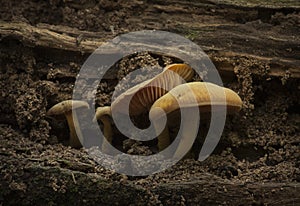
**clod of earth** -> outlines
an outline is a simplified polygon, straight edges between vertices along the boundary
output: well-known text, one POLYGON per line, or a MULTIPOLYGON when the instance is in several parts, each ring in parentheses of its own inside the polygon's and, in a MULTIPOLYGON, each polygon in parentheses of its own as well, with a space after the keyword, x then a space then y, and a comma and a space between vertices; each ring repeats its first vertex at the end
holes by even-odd
POLYGON ((102 121, 104 128, 104 134, 107 140, 112 144, 112 137, 111 124, 106 116, 112 114, 112 111, 118 113, 126 114, 129 108, 129 115, 136 116, 148 111, 154 102, 159 98, 164 95, 170 90, 179 85, 191 80, 194 75, 194 71, 189 65, 185 64, 171 64, 165 68, 162 72, 154 77, 131 88, 124 93, 117 97, 112 103, 110 108, 106 107, 98 107, 95 115, 95 119, 102 121), (111 110, 110 112, 107 110, 111 110))
POLYGON ((62 119, 58 117, 60 117, 64 115, 66 117, 68 124, 70 132, 70 135, 69 144, 71 147, 78 148, 82 147, 81 141, 82 143, 83 141, 81 132, 77 118, 76 110, 80 108, 84 108, 89 109, 89 106, 87 102, 75 100, 65 100, 55 105, 48 110, 47 115, 48 116, 54 116, 57 120, 62 119), (75 128, 77 128, 77 134, 75 129, 75 128))
MULTIPOLYGON (((238 94, 231 90, 211 83, 201 82, 192 82, 177 86, 166 94, 155 101, 150 110, 150 119, 154 125, 157 132, 160 131, 161 121, 158 121, 165 115, 172 115, 180 113, 180 109, 184 109, 186 110, 194 108, 199 108, 200 114, 206 114, 211 112, 213 106, 218 109, 227 108, 227 114, 232 114, 238 112, 242 107, 242 101, 238 94)), ((181 133, 182 137, 179 146, 176 151, 174 157, 180 157, 185 151, 189 151, 193 143, 190 139, 196 133, 190 128, 194 128, 190 124, 186 124, 181 133)), ((158 145, 159 151, 161 151, 170 145, 170 140, 169 131, 166 124, 165 128, 163 130, 158 136, 158 145)), ((173 121, 172 117, 168 120, 169 121, 173 121)))

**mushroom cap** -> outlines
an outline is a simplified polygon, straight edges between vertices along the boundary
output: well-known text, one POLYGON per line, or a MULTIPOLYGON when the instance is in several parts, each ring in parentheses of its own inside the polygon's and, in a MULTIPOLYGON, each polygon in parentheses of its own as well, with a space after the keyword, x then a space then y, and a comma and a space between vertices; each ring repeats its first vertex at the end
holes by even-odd
POLYGON ((176 100, 180 101, 181 108, 187 108, 198 107, 201 113, 210 112, 212 105, 217 106, 227 106, 227 113, 230 114, 237 112, 242 108, 242 101, 238 94, 233 91, 233 90, 219 86, 215 84, 206 82, 192 82, 177 86, 166 94, 155 101, 151 108, 150 113, 151 118, 159 118, 162 114, 162 109, 167 114, 180 109, 179 103, 176 100))
POLYGON ((88 103, 84 101, 74 100, 65 100, 55 105, 48 110, 47 115, 50 116, 57 116, 62 115, 64 114, 72 111, 72 109, 83 108, 89 108, 89 104, 88 103))
POLYGON ((109 106, 105 106, 103 107, 98 107, 96 110, 95 115, 93 119, 93 122, 95 122, 99 119, 100 119, 104 116, 111 116, 111 107, 109 106))
POLYGON ((123 113, 125 113, 121 111, 128 111, 128 104, 129 106, 129 113, 132 115, 138 115, 144 112, 149 110, 152 104, 160 97, 167 93, 168 91, 181 84, 191 80, 194 75, 194 71, 189 65, 185 64, 172 64, 164 68, 162 72, 154 77, 131 88, 119 96, 112 102, 111 106, 111 110, 123 113))

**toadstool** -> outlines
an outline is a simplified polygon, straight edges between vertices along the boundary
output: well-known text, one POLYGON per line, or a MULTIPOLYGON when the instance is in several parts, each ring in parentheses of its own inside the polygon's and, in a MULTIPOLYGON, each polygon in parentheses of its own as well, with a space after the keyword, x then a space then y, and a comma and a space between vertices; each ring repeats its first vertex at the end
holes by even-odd
POLYGON ((109 136, 105 136, 111 144, 112 139, 112 135, 111 126, 107 118, 101 117, 104 115, 112 115, 113 112, 123 114, 128 114, 134 116, 136 116, 148 111, 153 103, 160 97, 167 93, 171 89, 181 84, 191 80, 194 75, 194 71, 189 65, 185 64, 171 64, 165 68, 162 72, 154 77, 131 88, 126 91, 116 98, 112 103, 110 108, 111 112, 108 112, 109 108, 107 107, 98 107, 95 115, 95 119, 103 122, 104 128, 104 134, 109 136))
POLYGON ((48 110, 47 115, 56 117, 57 120, 59 116, 65 116, 67 120, 70 132, 70 134, 69 143, 71 147, 78 148, 82 147, 82 143, 80 142, 83 142, 82 137, 82 135, 80 129, 77 130, 77 134, 75 128, 79 128, 79 126, 76 112, 72 110, 81 108, 85 108, 89 109, 89 107, 88 103, 84 101, 72 100, 65 100, 55 105, 48 110))
POLYGON ((194 71, 189 65, 185 64, 171 64, 164 69, 161 73, 152 78, 133 87, 129 89, 124 93, 119 96, 112 102, 111 107, 112 110, 123 113, 124 108, 127 112, 128 107, 127 103, 129 103, 129 111, 130 115, 138 115, 144 112, 149 110, 153 103, 160 97, 167 93, 168 91, 181 84, 191 80, 194 75, 194 71))
MULTIPOLYGON (((93 120, 95 123, 98 119, 99 120, 103 123, 103 129, 104 137, 106 137, 108 142, 111 144, 112 144, 112 135, 113 137, 111 121, 110 119, 112 115, 111 114, 111 107, 109 106, 105 106, 103 107, 98 107, 96 110, 96 114, 93 120)), ((102 144, 102 149, 106 154, 106 148, 104 144, 102 144)))
MULTIPOLYGON (((242 101, 238 94, 230 89, 219 86, 211 83, 201 82, 192 82, 177 86, 166 94, 155 101, 150 110, 150 119, 153 123, 156 130, 162 126, 159 120, 164 115, 171 116, 169 115, 179 113, 180 109, 187 109, 198 108, 200 113, 203 114, 211 112, 211 107, 215 106, 219 109, 224 109, 225 105, 227 109, 227 114, 232 114, 239 111, 242 106, 242 101)), ((174 157, 179 156, 185 151, 182 150, 188 151, 191 146, 191 136, 196 135, 194 130, 193 132, 191 128, 196 128, 188 125, 190 124, 194 124, 194 122, 190 122, 182 131, 182 138, 179 147, 181 146, 181 149, 176 151, 174 157)), ((166 125, 164 130, 158 135, 158 146, 160 152, 170 145, 170 139, 168 129, 166 125)))

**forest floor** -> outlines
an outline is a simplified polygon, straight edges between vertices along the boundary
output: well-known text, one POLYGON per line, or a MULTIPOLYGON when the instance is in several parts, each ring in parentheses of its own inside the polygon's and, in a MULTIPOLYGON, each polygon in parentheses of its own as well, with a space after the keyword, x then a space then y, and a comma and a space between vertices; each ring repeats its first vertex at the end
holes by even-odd
MULTIPOLYGON (((17 204, 78 205, 85 203, 91 205, 107 204, 116 205, 197 205, 201 203, 205 205, 294 205, 300 205, 300 114, 299 110, 300 102, 300 2, 295 0, 267 1, 256 0, 245 1, 221 0, 185 1, 137 0, 129 1, 91 0, 7 1, 1 0, 0 17, 0 149, 0 205, 13 205, 17 204), (121 34, 145 29, 169 31, 184 36, 200 46, 208 55, 217 67, 225 86, 240 94, 244 104, 241 112, 227 119, 221 139, 213 154, 202 162, 191 159, 185 159, 165 171, 144 177, 131 177, 108 170, 95 162, 85 149, 74 149, 65 144, 69 136, 68 123, 55 121, 46 116, 47 110, 55 104, 64 100, 71 99, 76 77, 87 57, 101 44, 121 34)), ((98 89, 96 100, 96 106, 110 105, 115 86, 125 76, 140 67, 158 65, 163 67, 171 63, 181 62, 178 59, 149 52, 144 52, 121 59, 114 67, 115 71, 113 78, 102 81, 98 89)), ((131 154, 147 153, 148 147, 135 142, 125 141, 127 150, 131 154)), ((116 139, 121 138, 122 134, 114 134, 116 139)))

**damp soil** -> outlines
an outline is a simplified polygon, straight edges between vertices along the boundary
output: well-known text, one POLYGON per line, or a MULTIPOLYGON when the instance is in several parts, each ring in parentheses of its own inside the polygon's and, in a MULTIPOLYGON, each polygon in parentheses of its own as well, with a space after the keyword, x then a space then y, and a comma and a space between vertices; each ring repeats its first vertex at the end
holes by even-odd
MULTIPOLYGON (((257 29, 259 38, 264 31, 273 38, 281 39, 284 31, 287 36, 299 35, 299 6, 296 2, 286 1, 271 2, 267 5, 254 7, 224 2, 205 1, 185 6, 173 0, 171 5, 157 1, 116 1, 100 0, 62 1, 58 0, 42 1, 11 1, 1 1, 0 22, 24 22, 30 25, 46 24, 77 29, 81 31, 95 32, 101 39, 110 40, 118 34, 145 29, 160 29, 182 34, 205 48, 217 47, 230 51, 252 54, 230 59, 212 51, 207 53, 215 60, 224 59, 235 66, 233 70, 221 73, 224 85, 238 93, 243 101, 243 107, 240 113, 228 117, 220 141, 213 153, 202 163, 191 158, 186 158, 164 171, 148 176, 134 177, 126 176, 104 168, 89 156, 85 149, 75 149, 68 146, 69 130, 66 120, 59 121, 46 117, 47 110, 57 103, 71 98, 77 74, 89 54, 80 52, 36 45, 28 45, 13 36, 1 36, 0 60, 0 205, 21 204, 25 205, 40 204, 84 204, 95 205, 99 203, 143 205, 196 205, 200 202, 212 205, 236 205, 235 196, 245 198, 241 204, 256 205, 289 203, 296 205, 300 204, 299 196, 292 196, 299 192, 300 172, 300 83, 299 78, 291 76, 287 71, 285 75, 269 75, 273 64, 263 64, 251 55, 293 59, 299 59, 299 42, 297 38, 286 48, 281 48, 276 44, 268 48, 257 44, 256 39, 248 39, 249 45, 242 47, 238 46, 239 36, 228 34, 228 42, 219 41, 217 37, 229 23, 241 24, 243 29, 250 33, 257 29), (214 31, 197 30, 190 25, 188 31, 182 26, 193 21, 204 24, 225 25, 214 31), (261 188, 271 183, 275 188, 251 191, 238 196, 239 188, 248 184, 261 188), (198 37, 206 32, 215 33, 216 37, 206 41, 198 37), (284 185, 295 185, 290 197, 284 185), (201 194, 195 195, 193 187, 202 188, 201 194), (151 21, 155 14, 159 15, 161 22, 151 21), (152 22, 144 25, 143 20, 152 22), (176 9, 172 9, 173 3, 176 9)), ((149 78, 144 75, 128 76, 131 72, 142 68, 153 75, 159 73, 167 64, 184 62, 174 57, 148 52, 141 52, 123 58, 112 67, 112 77, 101 81, 96 92, 82 94, 87 99, 96 94, 95 106, 109 106, 114 93, 121 93, 131 85, 144 81, 149 78), (121 87, 116 87, 120 81, 125 82, 121 87)), ((115 129, 114 134, 114 144, 128 154, 148 155, 155 153, 155 141, 144 144, 130 140, 115 129)), ((143 127, 143 119, 146 115, 136 121, 143 127)), ((193 81, 199 81, 199 77, 195 76, 193 81)))

